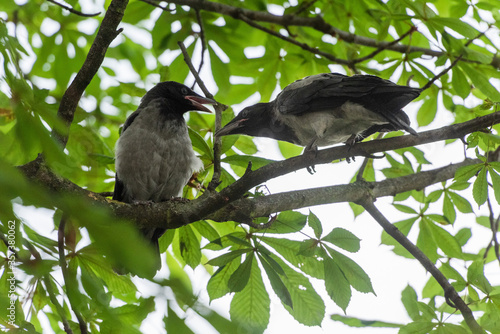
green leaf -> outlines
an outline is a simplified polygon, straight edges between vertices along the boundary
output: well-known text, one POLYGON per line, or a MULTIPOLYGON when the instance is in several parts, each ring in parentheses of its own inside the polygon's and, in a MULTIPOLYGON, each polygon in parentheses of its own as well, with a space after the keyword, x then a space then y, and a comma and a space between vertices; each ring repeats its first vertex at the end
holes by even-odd
POLYGON ((493 168, 489 167, 488 168, 488 169, 492 182, 494 193, 496 199, 498 204, 500 204, 500 176, 493 168))
POLYGON ((169 332, 173 332, 185 334, 189 334, 194 333, 186 324, 185 319, 181 319, 168 305, 167 311, 167 315, 164 318, 165 329, 169 332))
POLYGON ((204 220, 201 220, 191 224, 200 234, 201 235, 209 241, 217 240, 220 236, 217 230, 208 222, 204 220))
POLYGON ((431 86, 431 93, 429 93, 428 98, 424 100, 423 104, 420 108, 417 114, 417 121, 419 126, 425 126, 430 124, 435 118, 437 110, 437 91, 431 86))
POLYGON ((454 67, 452 70, 452 83, 453 87, 459 96, 464 99, 471 93, 472 88, 462 70, 458 67, 454 67))
POLYGON ((271 247, 286 260, 301 271, 313 277, 321 279, 324 279, 323 270, 323 263, 316 257, 308 257, 300 255, 299 254, 303 241, 298 241, 281 238, 274 238, 264 237, 260 240, 271 247))
POLYGON ((436 16, 429 19, 428 22, 436 23, 441 26, 450 28, 451 29, 467 38, 474 39, 479 33, 475 28, 457 18, 449 17, 440 17, 436 16))
POLYGON ((448 194, 453 202, 453 203, 458 210, 463 213, 471 213, 473 212, 472 207, 468 200, 454 192, 449 192, 446 194, 448 194))
POLYGON ((262 265, 270 281, 272 287, 274 291, 280 299, 284 305, 286 305, 293 309, 293 304, 290 293, 284 284, 280 277, 274 269, 268 262, 264 256, 260 257, 262 265))
POLYGON ((326 256, 323 262, 324 263, 325 281, 325 286, 328 294, 333 301, 345 312, 350 301, 351 297, 351 290, 350 285, 348 281, 339 267, 330 257, 326 256))
POLYGON ((302 241, 299 251, 297 254, 300 255, 307 257, 313 257, 316 253, 316 252, 319 248, 319 241, 316 239, 309 239, 302 241))
POLYGON ((350 327, 375 327, 380 328, 378 327, 389 328, 398 328, 404 326, 401 324, 392 323, 375 320, 368 320, 351 317, 346 316, 338 314, 334 314, 330 316, 332 320, 340 322, 350 327))
POLYGON ((231 292, 239 292, 243 290, 247 284, 249 280, 253 262, 254 258, 254 252, 248 254, 244 262, 235 270, 231 276, 228 281, 228 286, 231 292))
POLYGON ((237 141, 234 144, 234 146, 245 154, 247 154, 251 155, 257 153, 257 148, 255 144, 251 138, 247 136, 239 136, 237 141))
POLYGON ((307 216, 299 212, 295 211, 285 211, 280 213, 279 213, 275 221, 272 226, 261 232, 268 233, 277 233, 281 234, 288 233, 294 233, 299 231, 303 229, 306 224, 307 220, 307 216))
POLYGON ((492 291, 492 287, 487 279, 484 274, 484 260, 475 260, 468 268, 467 275, 467 279, 469 283, 480 289, 484 293, 488 294, 492 291))
MULTIPOLYGON (((262 279, 262 275, 258 265, 251 265, 251 262, 247 266, 252 269, 247 273, 246 282, 244 289, 234 295, 230 305, 230 311, 231 321, 239 325, 243 333, 261 333, 265 330, 269 323, 270 305, 270 300, 262 279)), ((255 261, 253 256, 248 256, 252 258, 250 261, 255 261)))
POLYGON ((207 156, 210 160, 214 159, 213 155, 213 151, 207 143, 199 133, 193 130, 189 127, 188 126, 188 131, 193 147, 203 154, 207 156))
POLYGON ((321 221, 318 218, 311 210, 309 213, 308 220, 308 224, 313 230, 317 239, 321 238, 321 236, 323 232, 321 221))
POLYGON ((218 299, 231 292, 228 286, 228 282, 231 276, 234 272, 241 264, 237 261, 233 261, 218 269, 212 276, 209 281, 207 285, 207 290, 210 300, 218 299))
POLYGON ((462 250, 460 245, 456 239, 447 231, 440 227, 430 222, 428 225, 432 233, 434 240, 438 246, 447 256, 460 259, 463 258, 462 250))
POLYGON ((214 266, 222 267, 235 259, 242 256, 242 255, 252 251, 254 249, 250 248, 245 248, 247 249, 241 249, 235 250, 217 257, 212 259, 207 262, 207 264, 214 266))
POLYGON ((487 168, 482 168, 479 172, 479 173, 473 185, 473 197, 475 201, 479 206, 485 203, 487 199, 488 195, 488 185, 486 175, 487 168))
POLYGON ((413 322, 406 325, 402 327, 398 333, 399 334, 423 334, 430 333, 433 328, 436 327, 437 324, 427 321, 416 321, 418 322, 413 322))
POLYGON ((422 219, 419 223, 420 232, 417 239, 417 247, 421 249, 424 253, 434 264, 439 257, 437 253, 437 245, 434 240, 430 225, 433 225, 434 223, 428 220, 422 219))
POLYGON ((462 62, 458 65, 461 67, 471 80, 474 86, 476 87, 491 100, 494 102, 500 102, 500 93, 490 82, 488 77, 474 67, 471 66, 462 62))
POLYGON ((369 277, 361 267, 355 262, 351 259, 344 255, 332 249, 327 247, 327 249, 334 261, 342 271, 351 286, 355 289, 360 292, 367 293, 371 293, 375 294, 369 277))
POLYGON ((282 276, 286 276, 283 269, 273 257, 274 255, 265 247, 261 244, 260 243, 257 247, 258 251, 259 249, 259 254, 265 258, 265 259, 275 272, 282 276))
POLYGON ((178 229, 179 237, 179 246, 181 255, 187 265, 194 269, 199 265, 201 261, 201 257, 200 242, 196 236, 191 226, 190 225, 186 225, 178 229))
POLYGON ((417 211, 416 211, 412 208, 411 207, 399 204, 393 204, 394 208, 395 208, 399 211, 410 214, 417 214, 417 211))
POLYGON ((454 280, 465 288, 466 284, 466 282, 462 275, 448 263, 443 263, 439 269, 448 279, 452 279, 454 280))
POLYGON ((326 241, 331 243, 347 251, 351 252, 355 252, 359 251, 360 247, 360 239, 351 232, 342 228, 334 228, 329 234, 322 238, 322 241, 326 241))
POLYGON ((456 218, 456 214, 455 207, 452 202, 448 192, 444 193, 446 194, 443 199, 443 213, 446 218, 449 222, 453 224, 455 222, 456 218))
POLYGON ((278 145, 282 155, 286 159, 296 156, 300 155, 302 153, 303 149, 302 147, 286 142, 282 141, 278 141, 278 145))
POLYGON ((287 265, 281 259, 277 258, 276 260, 283 269, 285 273, 285 277, 282 277, 283 282, 290 293, 294 308, 292 309, 285 305, 285 307, 290 314, 299 322, 307 326, 320 326, 323 320, 325 313, 325 306, 323 301, 314 288, 307 277, 287 265))
POLYGON ((418 300, 417 295, 414 289, 409 285, 408 284, 402 292, 401 296, 401 300, 408 314, 413 321, 419 320, 421 318, 420 313, 418 307, 418 300))
POLYGON ((239 166, 240 167, 247 168, 248 165, 251 161, 252 165, 252 170, 254 170, 262 167, 270 163, 275 162, 274 160, 267 159, 259 157, 244 155, 230 155, 232 156, 227 156, 220 161, 227 163, 231 165, 239 166))
POLYGON ((458 182, 463 182, 467 181, 476 175, 484 166, 484 164, 477 164, 473 165, 470 165, 462 167, 459 168, 455 173, 454 180, 458 182))

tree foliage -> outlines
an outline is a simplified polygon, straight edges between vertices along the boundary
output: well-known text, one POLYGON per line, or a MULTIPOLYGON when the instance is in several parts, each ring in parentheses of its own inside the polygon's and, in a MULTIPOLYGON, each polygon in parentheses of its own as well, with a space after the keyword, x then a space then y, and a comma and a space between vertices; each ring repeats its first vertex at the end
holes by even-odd
POLYGON ((0 326, 35 333, 47 332, 140 333, 159 309, 158 299, 167 304, 162 326, 168 331, 193 332, 185 322, 186 314, 198 315, 220 333, 262 333, 270 323, 270 297, 274 295, 297 321, 308 326, 319 326, 327 318, 355 327, 394 327, 401 333, 500 333, 500 290, 484 272, 484 267, 500 261, 498 239, 500 191, 500 115, 499 2, 494 0, 470 1, 423 0, 289 1, 223 1, 173 0, 168 3, 145 0, 67 1, 3 0, 0 6, 0 57, 3 63, 0 80, 0 219, 2 264, 0 294, 0 326), (194 84, 192 64, 217 100, 228 107, 259 100, 268 102, 279 89, 300 78, 324 72, 363 73, 426 88, 417 101, 416 128, 431 125, 435 128, 415 136, 385 135, 385 139, 371 138, 349 149, 342 146, 319 151, 314 164, 338 163, 351 156, 367 157, 351 180, 340 180, 341 185, 268 194, 263 186, 270 179, 310 166, 311 162, 296 145, 280 142, 281 162, 261 157, 253 138, 231 136, 214 140, 213 132, 232 118, 235 110, 218 106, 216 115, 191 113, 188 120, 192 144, 206 166, 182 194, 192 202, 168 202, 151 205, 125 204, 110 200, 114 173, 113 150, 121 125, 151 86, 164 79, 194 84), (357 320, 347 314, 353 292, 374 293, 370 277, 350 256, 360 249, 360 238, 342 227, 332 228, 313 213, 297 209, 316 205, 349 201, 355 217, 365 210, 385 229, 380 239, 399 256, 411 258, 432 274, 422 292, 407 286, 401 299, 411 321, 407 324, 357 320), (439 141, 453 142, 460 139, 475 158, 440 167, 428 160, 421 145, 439 141), (151 272, 153 256, 135 227, 147 225, 168 228, 160 243, 165 269, 155 277, 151 272), (196 298, 194 270, 212 275, 205 288, 211 301, 230 294, 230 321, 196 298), (391 195, 394 206, 406 219, 390 223, 373 201, 391 195), (491 237, 475 253, 466 249, 479 225, 491 229, 491 237), (53 221, 43 224, 35 217, 22 221, 17 215, 36 207, 53 221), (112 268, 119 263, 144 280, 115 274, 112 268), (325 303, 330 299, 347 315, 325 314, 325 303), (474 212, 477 223, 473 228, 461 225, 462 216, 474 212), (152 297, 139 291, 144 284, 165 292, 152 297), (385 151, 383 170, 369 156, 385 151), (311 281, 322 283, 328 295, 320 295, 311 281))

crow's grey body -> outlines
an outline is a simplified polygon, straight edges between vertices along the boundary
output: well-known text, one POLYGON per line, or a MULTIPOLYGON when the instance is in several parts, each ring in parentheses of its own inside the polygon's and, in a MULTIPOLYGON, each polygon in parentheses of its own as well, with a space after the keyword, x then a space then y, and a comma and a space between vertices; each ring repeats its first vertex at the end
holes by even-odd
MULTIPOLYGON (((214 101, 200 96, 185 86, 175 82, 164 82, 157 85, 144 96, 138 109, 127 118, 120 137, 116 144, 115 153, 116 180, 113 199, 128 203, 143 202, 159 202, 182 196, 182 190, 194 173, 203 169, 203 163, 194 153, 183 114, 190 110, 210 111, 201 104, 206 103, 214 104, 214 101)), ((140 231, 158 250, 158 239, 166 230, 162 228, 145 228, 140 231)), ((161 267, 160 259, 158 251, 157 262, 157 269, 161 267)))
POLYGON ((203 164, 193 151, 186 124, 183 118, 176 115, 162 115, 162 100, 154 100, 145 107, 138 110, 133 123, 124 130, 116 145, 116 171, 119 178, 124 185, 121 197, 122 201, 130 203, 134 201, 146 201, 159 202, 168 200, 174 197, 180 197, 184 187, 194 173, 203 169, 203 164))
POLYGON ((292 83, 283 89, 278 95, 275 100, 268 103, 259 103, 244 109, 216 135, 244 134, 267 137, 290 142, 304 146, 308 149, 345 142, 351 144, 364 138, 376 132, 385 132, 403 129, 413 134, 417 133, 409 126, 410 120, 401 108, 420 95, 421 89, 397 85, 387 80, 368 75, 357 75, 350 77, 336 73, 325 73, 307 77, 292 83))

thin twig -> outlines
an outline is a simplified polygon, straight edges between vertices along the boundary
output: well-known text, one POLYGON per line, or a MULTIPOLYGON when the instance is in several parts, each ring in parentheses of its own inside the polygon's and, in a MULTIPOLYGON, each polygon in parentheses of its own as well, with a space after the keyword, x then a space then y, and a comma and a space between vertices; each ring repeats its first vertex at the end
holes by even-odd
POLYGON ((336 57, 331 54, 327 53, 316 48, 310 46, 305 43, 298 42, 298 41, 290 37, 281 34, 265 27, 253 21, 241 13, 240 12, 239 18, 246 23, 251 26, 255 28, 263 31, 271 35, 281 39, 297 46, 309 52, 322 56, 327 59, 333 62, 351 67, 353 62, 336 57))
POLYGON ((79 16, 86 17, 93 17, 97 16, 101 14, 101 12, 100 12, 93 14, 89 14, 83 13, 74 9, 73 8, 60 3, 54 0, 46 0, 70 12, 79 16))
POLYGON ((306 10, 314 4, 317 0, 312 0, 308 1, 304 1, 301 3, 299 3, 295 10, 295 15, 299 15, 300 14, 304 11, 306 10))
POLYGON ((157 2, 150 0, 139 0, 145 3, 149 4, 155 7, 162 9, 162 10, 171 12, 175 10, 173 9, 169 9, 168 7, 164 7, 157 3, 157 2))
MULTIPOLYGON (((428 88, 438 79, 445 74, 455 66, 462 58, 464 53, 462 53, 453 61, 449 67, 445 69, 428 82, 423 88, 422 86, 422 90, 424 90, 428 88)), ((464 44, 464 48, 468 47, 473 41, 480 38, 485 34, 487 30, 483 32, 481 32, 476 36, 475 37, 470 39, 464 44)), ((490 25, 489 24, 488 29, 492 26, 490 25)))
MULTIPOLYGON (((220 160, 222 140, 220 137, 215 137, 213 151, 214 149, 214 171, 212 179, 209 184, 207 188, 208 192, 215 190, 220 183, 221 169, 221 162, 220 160)), ((213 95, 209 92, 193 65, 190 57, 182 41, 179 41, 178 44, 184 57, 184 59, 199 86, 202 90, 206 97, 213 99, 213 95)), ((222 111, 226 109, 227 107, 219 103, 215 104, 215 128, 214 133, 221 128, 222 120, 222 111)))
POLYGON ((204 63, 204 57, 206 49, 206 42, 205 37, 204 26, 201 14, 201 12, 199 9, 195 9, 196 15, 197 20, 200 27, 199 38, 200 36, 201 46, 202 47, 201 54, 201 58, 197 73, 200 73, 204 63))
POLYGON ((213 99, 213 95, 209 92, 199 74, 196 70, 193 64, 185 46, 183 42, 178 40, 178 44, 184 57, 184 60, 189 68, 194 77, 196 82, 205 95, 207 97, 213 99))
MULTIPOLYGON (((51 275, 47 273, 48 274, 44 274, 42 278, 45 285, 46 290, 52 303, 56 308, 56 310, 63 324, 64 330, 67 334, 74 334, 70 326, 68 319, 66 318, 64 309, 59 302, 56 295, 52 285, 52 279, 51 275)), ((25 240, 24 244, 28 249, 35 259, 37 261, 41 262, 42 258, 40 254, 36 248, 32 244, 25 240)))
POLYGON ((455 66, 462 57, 464 55, 459 55, 450 65, 450 66, 446 68, 438 74, 435 76, 421 88, 422 90, 423 91, 427 89, 437 80, 445 74, 455 66))
MULTIPOLYGON (((364 173, 364 171, 368 163, 373 158, 368 156, 366 157, 365 157, 358 171, 358 173, 356 177, 356 181, 360 181, 364 179, 363 175, 364 173)), ((380 139, 383 135, 382 133, 379 133, 375 139, 376 140, 380 139)))
POLYGON ((471 309, 470 309, 447 279, 428 257, 416 246, 396 227, 388 221, 385 217, 376 207, 371 199, 365 199, 358 204, 362 205, 367 212, 381 225, 383 229, 407 250, 419 261, 422 265, 436 280, 440 284, 444 291, 444 295, 447 303, 451 306, 457 308, 462 314, 468 326, 474 334, 485 333, 475 319, 471 309))
MULTIPOLYGON (((67 218, 64 214, 60 221, 58 231, 58 244, 59 264, 61 268, 66 289, 69 290, 68 285, 69 277, 68 273, 68 269, 65 254, 65 232, 66 220, 67 218)), ((81 334, 87 334, 88 330, 85 321, 80 313, 76 308, 67 290, 66 292, 67 296, 72 309, 78 321, 80 329, 81 334)))
POLYGON ((495 255, 498 261, 500 262, 500 246, 497 237, 498 229, 500 220, 500 216, 495 219, 494 216, 495 215, 493 209, 490 198, 488 198, 487 202, 490 216, 489 214, 490 227, 492 232, 492 236, 491 240, 486 248, 483 258, 487 259, 486 258, 489 252, 490 248, 494 245, 495 255))
POLYGON ((359 58, 353 60, 352 63, 355 64, 359 63, 372 58, 379 53, 389 48, 394 45, 395 45, 414 32, 418 29, 414 26, 412 26, 406 33, 402 35, 397 39, 385 45, 381 45, 374 51, 366 56, 359 58))

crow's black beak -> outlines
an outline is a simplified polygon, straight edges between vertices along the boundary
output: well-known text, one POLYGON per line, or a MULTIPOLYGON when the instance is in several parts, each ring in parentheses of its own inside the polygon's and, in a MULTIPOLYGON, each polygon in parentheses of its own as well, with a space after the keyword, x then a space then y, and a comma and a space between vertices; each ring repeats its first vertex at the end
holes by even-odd
POLYGON ((204 106, 204 104, 210 104, 212 105, 217 103, 212 99, 207 98, 199 96, 191 95, 187 95, 189 96, 185 96, 185 99, 189 100, 193 106, 193 110, 195 110, 212 113, 212 111, 204 106))
POLYGON ((243 127, 244 127, 245 122, 249 119, 241 119, 234 121, 234 120, 229 123, 224 127, 215 133, 215 136, 222 136, 236 134, 241 134, 241 132, 237 131, 239 129, 243 127))

